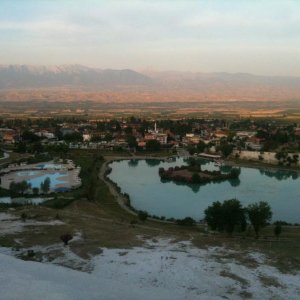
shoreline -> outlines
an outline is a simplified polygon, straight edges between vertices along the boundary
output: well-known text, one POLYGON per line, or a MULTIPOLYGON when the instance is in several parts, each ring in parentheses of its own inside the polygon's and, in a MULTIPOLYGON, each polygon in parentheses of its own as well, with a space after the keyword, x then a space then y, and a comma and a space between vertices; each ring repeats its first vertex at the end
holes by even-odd
MULTIPOLYGON (((139 211, 130 205, 125 204, 131 199, 127 198, 125 194, 118 190, 118 185, 114 182, 112 180, 108 180, 107 175, 106 175, 109 169, 109 164, 115 161, 130 160, 134 159, 143 160, 147 159, 164 160, 167 158, 146 156, 141 157, 125 156, 113 157, 115 156, 105 156, 104 159, 105 160, 98 174, 99 178, 105 182, 109 189, 110 193, 114 196, 120 207, 133 216, 137 217, 139 211)), ((264 168, 265 169, 276 170, 291 171, 295 172, 300 173, 300 169, 282 168, 278 166, 262 164, 259 161, 257 164, 254 162, 239 162, 232 160, 224 160, 225 165, 234 166, 246 167, 260 169, 264 168)), ((176 224, 176 219, 173 221, 167 220, 163 220, 158 217, 154 219, 152 215, 148 215, 148 220, 163 223, 176 224)), ((203 223, 195 221, 197 225, 203 225, 203 223)))
POLYGON ((300 174, 300 168, 282 166, 278 165, 265 163, 258 161, 241 160, 229 159, 225 159, 224 161, 225 165, 232 166, 236 166, 252 168, 260 169, 277 170, 296 172, 300 174))
MULTIPOLYGON (((136 158, 128 157, 104 157, 104 161, 103 165, 102 165, 98 175, 101 180, 103 180, 108 187, 110 192, 114 197, 119 205, 123 209, 127 212, 136 217, 138 217, 138 212, 140 212, 130 205, 127 205, 126 202, 130 201, 122 192, 117 189, 117 184, 112 181, 107 179, 107 173, 109 169, 109 164, 115 161, 130 160, 136 158)), ((152 217, 154 216, 148 215, 148 220, 167 224, 175 224, 175 221, 162 220, 157 215, 157 219, 152 217)), ((141 160, 150 159, 161 160, 165 160, 165 158, 157 157, 138 157, 137 159, 141 160)), ((201 223, 197 222, 196 223, 197 225, 201 225, 201 223)))

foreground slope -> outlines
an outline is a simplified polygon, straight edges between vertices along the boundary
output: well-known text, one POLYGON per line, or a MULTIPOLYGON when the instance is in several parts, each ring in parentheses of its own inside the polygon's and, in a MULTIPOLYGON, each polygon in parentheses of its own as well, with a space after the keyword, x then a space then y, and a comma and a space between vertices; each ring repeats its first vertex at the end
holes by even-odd
MULTIPOLYGON (((141 299, 242 299, 250 298, 257 299, 295 299, 300 296, 300 274, 283 274, 273 267, 264 265, 264 256, 258 253, 249 253, 245 255, 253 260, 253 265, 249 266, 241 265, 233 259, 226 258, 226 254, 236 255, 234 251, 221 247, 211 247, 205 250, 193 247, 190 242, 175 242, 165 239, 158 240, 145 240, 144 246, 131 249, 103 249, 102 254, 92 258, 92 270, 88 273, 77 271, 59 266, 19 260, 6 254, 0 254, 0 266, 6 272, 1 272, 0 277, 1 299, 65 299, 126 299, 130 300, 141 299)), ((65 248, 65 260, 72 259, 75 263, 76 257, 69 248, 65 248)), ((9 252, 2 247, 1 252, 9 252)), ((58 263, 64 263, 61 259, 58 263)))

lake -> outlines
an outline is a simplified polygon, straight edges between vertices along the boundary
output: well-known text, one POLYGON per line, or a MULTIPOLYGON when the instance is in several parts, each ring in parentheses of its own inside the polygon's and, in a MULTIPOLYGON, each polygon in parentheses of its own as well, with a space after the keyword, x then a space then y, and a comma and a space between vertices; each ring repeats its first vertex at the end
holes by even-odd
MULTIPOLYGON (((239 199, 244 206, 259 201, 265 201, 269 203, 273 212, 273 221, 281 220, 293 223, 300 223, 300 182, 299 173, 291 171, 261 168, 262 169, 241 167, 241 172, 239 180, 224 181, 217 183, 209 183, 205 185, 185 184, 180 184, 172 182, 161 182, 158 172, 160 167, 166 168, 188 164, 183 158, 178 158, 173 162, 164 162, 156 160, 125 160, 113 162, 110 165, 112 172, 107 176, 112 180, 117 183, 123 192, 130 195, 131 204, 135 209, 147 211, 150 215, 163 216, 167 218, 176 218, 181 219, 188 216, 196 220, 200 220, 204 218, 204 210, 215 201, 223 201, 229 199, 235 198, 239 199)), ((215 170, 220 169, 213 162, 201 161, 202 169, 215 170)), ((220 171, 226 172, 230 171, 230 166, 223 166, 220 171)))

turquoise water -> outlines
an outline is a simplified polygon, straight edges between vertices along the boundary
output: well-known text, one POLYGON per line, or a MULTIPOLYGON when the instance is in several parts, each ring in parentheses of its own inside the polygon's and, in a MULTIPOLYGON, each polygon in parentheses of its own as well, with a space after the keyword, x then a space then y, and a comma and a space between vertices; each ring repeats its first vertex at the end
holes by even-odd
POLYGON ((39 173, 41 172, 39 171, 20 171, 16 173, 18 176, 34 176, 39 173))
POLYGON ((58 173, 51 174, 47 174, 43 175, 27 180, 27 182, 31 183, 32 188, 36 188, 34 187, 40 188, 41 183, 48 177, 50 178, 50 188, 54 188, 57 184, 62 184, 66 182, 63 180, 59 180, 60 177, 64 176, 63 174, 56 172, 58 173))
POLYGON ((46 163, 48 164, 41 164, 37 165, 37 167, 46 169, 61 169, 63 166, 60 164, 46 163))
MULTIPOLYGON (((262 201, 266 201, 271 205, 273 213, 273 221, 280 220, 296 223, 300 223, 300 181, 299 174, 291 171, 258 169, 242 167, 239 180, 234 180, 215 183, 211 183, 204 185, 195 185, 177 184, 173 182, 168 182, 162 183, 158 174, 158 169, 161 167, 167 168, 186 164, 183 159, 177 159, 176 162, 169 163, 150 160, 125 160, 111 163, 112 171, 109 177, 120 186, 122 192, 129 193, 132 206, 139 210, 144 210, 153 215, 178 218, 183 218, 189 216, 197 220, 203 219, 204 215, 204 210, 215 201, 222 201, 233 198, 237 198, 246 206, 251 203, 262 201)), ((211 162, 203 162, 202 169, 220 169, 211 162)), ((224 173, 230 171, 230 167, 222 167, 221 169, 224 173)))

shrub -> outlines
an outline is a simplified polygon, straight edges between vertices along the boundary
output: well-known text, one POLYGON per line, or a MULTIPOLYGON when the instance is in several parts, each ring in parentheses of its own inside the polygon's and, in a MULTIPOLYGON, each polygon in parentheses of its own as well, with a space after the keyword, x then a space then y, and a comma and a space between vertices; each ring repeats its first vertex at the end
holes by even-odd
POLYGON ((63 242, 65 246, 69 244, 68 243, 71 239, 72 241, 73 236, 70 234, 63 234, 65 235, 61 235, 60 238, 63 242))
POLYGON ((148 217, 148 213, 144 211, 140 211, 139 210, 138 215, 139 220, 144 221, 146 221, 148 217))
POLYGON ((282 231, 282 226, 280 224, 276 224, 274 228, 274 235, 278 238, 282 231))
POLYGON ((196 223, 194 219, 190 217, 185 217, 187 218, 181 219, 176 220, 176 224, 183 226, 192 226, 196 224, 194 223, 196 223))

